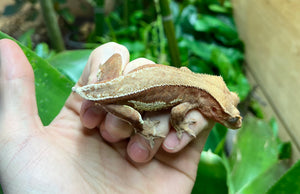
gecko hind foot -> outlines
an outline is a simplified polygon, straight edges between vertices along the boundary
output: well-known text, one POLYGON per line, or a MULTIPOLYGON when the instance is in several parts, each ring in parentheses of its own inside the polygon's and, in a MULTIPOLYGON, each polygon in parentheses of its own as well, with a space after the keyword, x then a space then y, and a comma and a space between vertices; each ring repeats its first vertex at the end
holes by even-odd
POLYGON ((165 135, 161 133, 161 132, 157 130, 157 126, 159 125, 160 121, 153 121, 148 118, 144 121, 143 125, 143 129, 139 134, 149 141, 150 147, 153 148, 155 143, 154 140, 157 138, 165 138, 165 135))

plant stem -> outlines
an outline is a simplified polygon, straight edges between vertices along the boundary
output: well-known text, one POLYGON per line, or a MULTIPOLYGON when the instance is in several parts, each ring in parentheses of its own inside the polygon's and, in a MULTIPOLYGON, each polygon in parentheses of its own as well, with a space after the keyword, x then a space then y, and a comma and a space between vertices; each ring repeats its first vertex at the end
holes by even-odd
POLYGON ((51 44, 55 50, 60 51, 66 50, 65 49, 65 48, 62 36, 58 23, 56 14, 54 10, 52 0, 40 0, 41 8, 42 8, 42 12, 46 26, 48 35, 50 40, 51 44))
POLYGON ((96 4, 96 8, 95 6, 94 11, 95 29, 95 35, 98 36, 103 36, 104 32, 104 23, 105 17, 104 4, 104 0, 95 0, 96 4))
POLYGON ((175 30, 170 9, 168 0, 159 0, 160 7, 162 16, 164 29, 168 42, 169 51, 171 56, 172 65, 176 67, 180 67, 181 66, 180 57, 177 41, 175 35, 175 30))
POLYGON ((124 24, 127 28, 129 22, 128 13, 129 13, 128 8, 129 10, 128 4, 129 4, 128 0, 124 0, 123 3, 124 3, 123 8, 123 16, 124 24))

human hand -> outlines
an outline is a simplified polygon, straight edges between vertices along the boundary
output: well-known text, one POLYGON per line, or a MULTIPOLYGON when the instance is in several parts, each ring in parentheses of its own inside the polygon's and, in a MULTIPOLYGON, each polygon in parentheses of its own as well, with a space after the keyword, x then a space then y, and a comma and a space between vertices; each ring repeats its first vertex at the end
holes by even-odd
MULTIPOLYGON (((197 139, 189 143, 192 139, 186 134, 179 142, 173 130, 169 131, 168 113, 164 112, 155 115, 148 113, 150 117, 160 120, 159 128, 167 134, 166 140, 156 139, 154 149, 150 148, 148 142, 139 135, 130 136, 132 132, 131 126, 115 117, 96 108, 90 103, 81 99, 78 95, 72 93, 67 100, 62 110, 49 126, 43 126, 38 115, 35 97, 34 78, 32 68, 21 50, 15 43, 9 40, 0 40, 1 78, 2 85, 1 89, 2 99, 0 138, 0 181, 5 193, 139 193, 190 193, 194 183, 201 151, 213 124, 204 119, 198 111, 190 111, 187 116, 197 120, 193 130, 199 133, 197 139)), ((126 73, 139 65, 150 64, 147 59, 139 59, 129 63, 129 55, 127 49, 115 43, 109 43, 98 48, 93 52, 81 77, 77 84, 82 85, 95 82, 98 67, 99 63, 103 64, 107 59, 115 53, 119 53, 122 57, 126 73)))

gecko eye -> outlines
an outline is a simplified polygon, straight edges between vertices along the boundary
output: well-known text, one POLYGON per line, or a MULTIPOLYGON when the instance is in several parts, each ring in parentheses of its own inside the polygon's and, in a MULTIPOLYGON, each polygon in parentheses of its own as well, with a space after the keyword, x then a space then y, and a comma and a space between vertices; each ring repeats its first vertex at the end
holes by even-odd
POLYGON ((228 122, 231 123, 235 123, 241 118, 237 116, 238 117, 232 117, 228 119, 228 122))
POLYGON ((212 107, 211 109, 213 113, 214 111, 214 113, 217 112, 217 108, 216 107, 212 107))

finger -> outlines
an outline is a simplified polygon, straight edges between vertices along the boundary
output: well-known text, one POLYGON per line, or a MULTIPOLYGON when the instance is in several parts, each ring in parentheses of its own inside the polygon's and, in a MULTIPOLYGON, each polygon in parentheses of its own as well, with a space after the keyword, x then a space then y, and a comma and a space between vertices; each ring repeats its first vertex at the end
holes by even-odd
MULTIPOLYGON (((130 137, 133 131, 133 127, 126 122, 110 114, 108 114, 105 120, 105 125, 101 125, 100 130, 101 133, 103 137, 106 141, 113 142, 117 142, 126 138, 130 137)), ((147 64, 154 64, 154 62, 144 58, 139 58, 129 62, 126 66, 125 64, 124 69, 123 73, 126 74, 134 69, 147 64)))
MULTIPOLYGON (((154 141, 153 147, 151 147, 150 142, 149 140, 139 134, 136 134, 131 138, 127 148, 127 151, 128 155, 132 161, 139 163, 144 163, 150 161, 154 156, 160 148, 163 141, 163 138, 155 138, 154 141)), ((144 116, 154 121, 159 121, 159 123, 156 127, 156 132, 164 136, 168 134, 170 126, 169 122, 169 118, 170 116, 168 112, 149 112, 144 116)))
POLYGON ((4 119, 9 119, 9 124, 13 125, 17 125, 17 123, 24 123, 21 121, 25 121, 30 123, 41 124, 39 120, 35 94, 34 75, 32 68, 29 62, 20 47, 14 42, 5 38, 0 41, 0 58, 1 68, 2 94, 3 113, 4 119))
POLYGON ((107 141, 111 143, 113 143, 118 142, 131 136, 133 130, 132 126, 128 123, 118 118, 110 113, 108 113, 106 117, 105 122, 102 123, 100 127, 100 132, 103 138, 107 141))
POLYGON ((97 80, 97 76, 98 70, 100 65, 104 64, 112 55, 117 54, 121 54, 122 68, 123 70, 125 66, 129 61, 129 52, 125 46, 112 42, 103 45, 102 45, 94 50, 91 54, 89 58, 86 66, 78 82, 80 86, 92 83, 95 83, 97 80))
POLYGON ((82 125, 85 127, 89 129, 92 129, 100 125, 100 123, 104 120, 106 113, 101 107, 102 106, 96 106, 94 105, 95 103, 91 101, 88 101, 84 100, 82 104, 80 113, 81 117, 80 117, 82 125))
MULTIPOLYGON (((117 53, 120 54, 122 63, 122 67, 123 69, 128 62, 129 60, 129 53, 126 47, 123 46, 116 43, 111 42, 103 45, 95 49, 90 56, 87 64, 77 84, 78 85, 80 86, 92 83, 95 83, 97 80, 97 76, 98 70, 100 65, 104 64, 111 56, 117 53)), ((84 126, 88 128, 95 127, 92 125, 98 124, 102 121, 101 117, 98 116, 103 116, 103 110, 99 115, 99 111, 94 111, 98 109, 99 108, 95 108, 93 103, 89 103, 88 101, 84 100, 83 103, 85 105, 81 108, 81 112, 80 114, 81 120, 84 126), (88 117, 89 113, 91 117, 88 117)))
MULTIPOLYGON (((181 139, 179 139, 175 130, 172 130, 168 135, 164 141, 163 145, 163 149, 168 152, 173 153, 177 152, 181 150, 195 138, 186 133, 186 132, 182 135, 181 139)), ((189 112, 188 113, 185 118, 186 121, 194 121, 194 123, 188 126, 193 132, 194 130, 194 134, 198 135, 197 137, 198 139, 200 134, 201 136, 201 132, 205 130, 210 127, 211 127, 212 123, 205 119, 199 111, 193 110, 189 112)), ((201 142, 204 146, 205 142, 205 141, 201 142)))
MULTIPOLYGON (((97 79, 97 73, 100 65, 105 63, 113 54, 117 53, 121 55, 122 61, 122 66, 124 66, 128 63, 129 59, 129 53, 127 49, 123 46, 116 43, 107 43, 100 46, 93 51, 90 56, 81 76, 76 85, 76 86, 80 86, 85 85, 91 83, 95 83, 97 79)), ((103 119, 103 111, 99 110, 94 107, 94 103, 90 103, 89 101, 83 99, 78 95, 72 92, 65 104, 65 106, 62 110, 58 116, 51 124, 58 125, 63 120, 59 118, 66 118, 72 112, 80 116, 80 120, 84 127, 93 128, 98 125, 103 119)))
POLYGON ((125 75, 129 73, 131 71, 139 67, 150 64, 155 64, 154 62, 145 58, 139 58, 137 59, 136 59, 130 62, 125 66, 124 73, 125 75))
MULTIPOLYGON (((195 180, 197 172, 196 168, 197 169, 201 154, 203 148, 205 144, 209 134, 214 125, 214 122, 206 120, 198 111, 190 111, 187 115, 187 119, 195 119, 196 121, 195 125, 192 125, 191 128, 192 129, 199 132, 196 138, 192 138, 192 142, 190 137, 185 139, 179 140, 179 143, 175 149, 171 149, 166 146, 167 141, 176 141, 174 136, 169 136, 165 139, 162 147, 164 151, 159 151, 155 156, 156 159, 176 169, 177 169, 185 174, 193 180, 195 180), (177 155, 172 153, 177 152, 177 155)), ((168 142, 172 145, 174 143, 168 142)))

